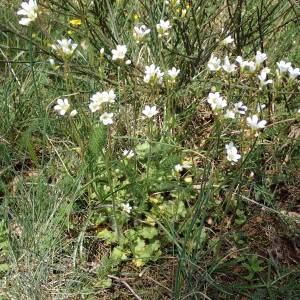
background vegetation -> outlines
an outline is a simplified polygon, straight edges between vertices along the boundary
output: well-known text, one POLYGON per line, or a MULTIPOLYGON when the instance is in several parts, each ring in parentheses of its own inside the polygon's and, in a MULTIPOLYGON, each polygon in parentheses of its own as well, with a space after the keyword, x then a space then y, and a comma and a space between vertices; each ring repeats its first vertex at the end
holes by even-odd
POLYGON ((16 14, 22 4, 18 1, 0 1, 1 30, 0 141, 0 299, 227 299, 231 297, 253 299, 297 299, 300 293, 299 280, 299 180, 300 176, 299 79, 279 78, 276 62, 283 60, 299 68, 299 5, 296 1, 252 0, 232 0, 146 1, 38 0, 38 17, 28 26, 19 25, 21 16, 16 14), (260 86, 257 77, 259 71, 245 72, 239 68, 233 73, 209 70, 208 63, 213 55, 223 59, 226 55, 233 63, 238 55, 252 62, 258 50, 269 56, 260 67, 269 67, 273 84, 260 86), (215 112, 207 102, 209 92, 218 92, 227 99, 228 107, 240 101, 249 108, 246 114, 232 119, 223 118, 226 109, 215 112), (115 102, 94 113, 88 108, 94 93, 113 90, 116 96, 115 102), (149 84, 144 81, 145 66, 158 65, 164 74, 163 84, 149 84), (64 37, 77 44, 74 54, 67 56, 51 47, 64 37), (78 114, 72 118, 67 112, 63 117, 53 109, 59 99, 67 98, 78 114), (254 114, 267 121, 267 127, 254 133, 247 125, 246 118, 254 114), (235 164, 227 160, 225 148, 231 141, 235 144, 241 157, 235 164), (138 43, 133 37, 133 28, 144 24, 152 31, 138 43), (118 45, 127 45, 125 59, 112 60, 112 51, 118 45), (171 25, 167 35, 159 37, 156 26, 161 20, 169 20, 171 25), (98 118, 106 110, 114 113, 113 124, 106 126, 98 118), (142 112, 145 105, 156 106, 159 114, 146 119, 142 112), (167 75, 172 66, 181 70, 174 82, 167 75), (134 157, 124 157, 123 150, 134 150, 134 157), (257 113, 257 105, 267 104, 263 111, 257 113), (230 35, 235 43, 221 42, 230 35))

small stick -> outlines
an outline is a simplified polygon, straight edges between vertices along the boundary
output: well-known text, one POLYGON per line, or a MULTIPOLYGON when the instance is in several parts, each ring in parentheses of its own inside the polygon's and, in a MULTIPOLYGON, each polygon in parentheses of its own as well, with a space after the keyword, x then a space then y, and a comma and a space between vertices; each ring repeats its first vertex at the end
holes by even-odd
POLYGON ((121 283, 126 286, 126 288, 130 290, 130 291, 134 296, 136 299, 141 300, 142 300, 142 298, 134 292, 134 291, 128 283, 120 278, 116 277, 117 276, 107 275, 107 277, 115 280, 121 283))

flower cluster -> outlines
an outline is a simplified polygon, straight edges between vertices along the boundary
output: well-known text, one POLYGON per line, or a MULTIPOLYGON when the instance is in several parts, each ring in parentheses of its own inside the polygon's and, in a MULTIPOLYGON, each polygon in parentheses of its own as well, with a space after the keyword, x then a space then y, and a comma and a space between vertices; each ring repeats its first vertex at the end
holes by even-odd
POLYGON ((291 66, 291 62, 286 62, 282 60, 281 61, 276 63, 278 68, 276 71, 278 77, 280 78, 284 76, 284 74, 288 73, 290 79, 296 79, 296 77, 300 76, 300 68, 294 68, 291 66))
MULTIPOLYGON (((164 72, 161 71, 159 67, 153 64, 149 65, 151 66, 145 66, 145 74, 143 79, 145 83, 147 83, 151 85, 160 85, 164 82, 163 81, 164 72)), ((175 67, 171 67, 173 68, 167 71, 167 78, 168 82, 172 84, 176 82, 176 79, 180 71, 180 69, 176 69, 175 67)))
POLYGON ((20 19, 19 24, 26 26, 27 26, 32 22, 38 17, 38 6, 35 0, 29 0, 27 4, 27 2, 22 2, 21 5, 22 8, 16 12, 19 15, 26 16, 20 19))
MULTIPOLYGON (((101 109, 102 104, 106 103, 110 103, 110 104, 115 102, 116 96, 113 90, 108 90, 110 91, 96 92, 90 99, 91 101, 89 105, 89 108, 91 111, 93 113, 101 109)), ((105 112, 100 116, 100 121, 105 125, 113 124, 113 113, 109 113, 105 112)))

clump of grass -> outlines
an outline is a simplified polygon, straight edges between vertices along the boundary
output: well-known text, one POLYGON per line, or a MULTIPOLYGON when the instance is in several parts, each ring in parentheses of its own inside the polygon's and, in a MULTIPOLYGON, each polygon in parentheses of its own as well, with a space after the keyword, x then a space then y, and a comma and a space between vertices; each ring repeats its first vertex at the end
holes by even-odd
POLYGON ((1 49, 4 76, 1 134, 1 189, 3 222, 0 231, 3 296, 13 299, 66 298, 145 297, 162 297, 178 299, 221 298, 237 293, 242 296, 274 295, 293 296, 287 289, 296 285, 295 268, 288 272, 286 266, 296 265, 297 235, 295 204, 287 205, 282 199, 282 191, 297 189, 293 167, 299 159, 298 118, 299 70, 292 60, 298 55, 291 42, 271 50, 279 39, 292 34, 299 19, 293 2, 275 3, 266 0, 225 2, 222 6, 216 1, 123 1, 66 1, 62 4, 51 1, 25 2, 30 12, 20 10, 20 3, 8 4, 1 13, 4 19, 1 49), (143 281, 145 272, 161 263, 169 263, 177 269, 167 279, 158 272, 147 278, 162 288, 156 296, 151 296, 143 281), (289 253, 286 259, 274 247, 276 238, 289 253), (255 225, 260 223, 265 240, 253 238, 262 234, 255 225), (290 50, 290 56, 280 55, 281 49, 290 50), (140 279, 134 285, 132 277, 140 279))

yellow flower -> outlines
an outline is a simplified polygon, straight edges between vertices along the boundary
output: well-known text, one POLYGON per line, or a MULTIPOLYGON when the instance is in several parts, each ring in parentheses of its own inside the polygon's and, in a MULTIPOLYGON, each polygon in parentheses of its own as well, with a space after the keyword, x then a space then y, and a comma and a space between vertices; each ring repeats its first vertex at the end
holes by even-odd
POLYGON ((184 178, 184 181, 187 183, 192 183, 192 177, 188 176, 184 178))
POLYGON ((78 26, 82 25, 82 21, 79 19, 73 19, 69 21, 70 25, 74 26, 78 26))

